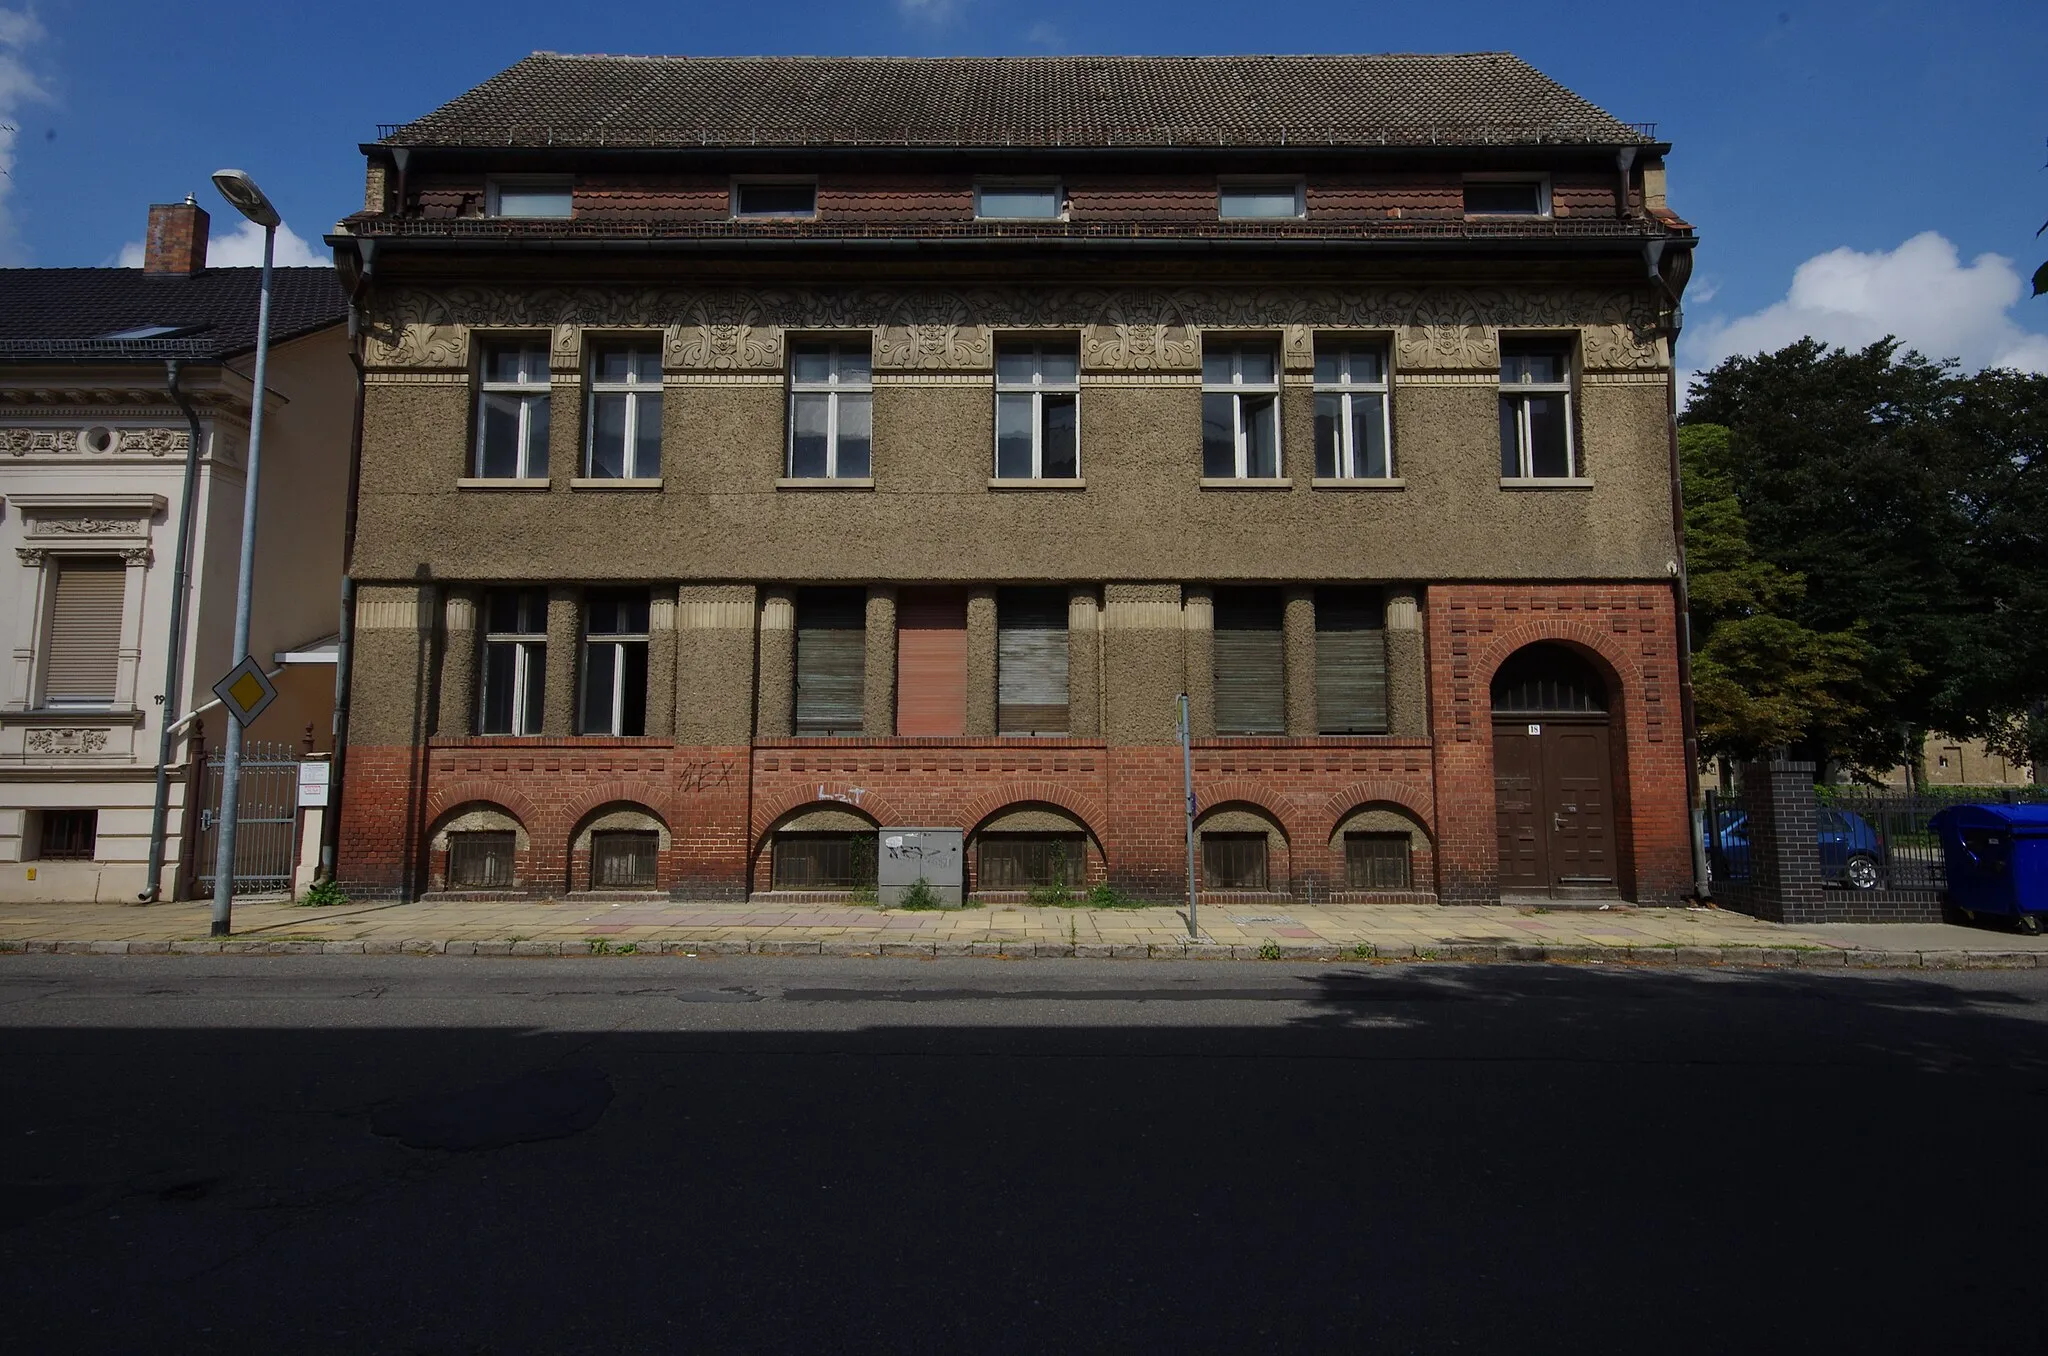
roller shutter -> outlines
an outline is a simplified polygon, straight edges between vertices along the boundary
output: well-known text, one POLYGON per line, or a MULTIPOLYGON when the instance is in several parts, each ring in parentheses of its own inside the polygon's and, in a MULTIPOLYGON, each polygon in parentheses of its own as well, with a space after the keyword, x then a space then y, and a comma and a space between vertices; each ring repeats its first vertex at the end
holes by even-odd
POLYGON ((865 590, 855 588, 801 589, 797 601, 795 730, 799 735, 860 735, 864 726, 865 630, 865 590))
POLYGON ((1221 734, 1282 734, 1285 730, 1282 601, 1277 589, 1217 589, 1214 604, 1214 674, 1216 730, 1221 734))
POLYGON ((90 558, 64 559, 56 565, 43 670, 44 700, 52 704, 111 706, 115 697, 126 568, 118 558, 90 558))
POLYGON ((966 597, 961 590, 905 590, 899 597, 897 613, 897 733, 902 735, 959 736, 965 733, 967 652, 966 597))
POLYGON ((998 730, 1004 734, 1065 734, 1069 727, 1068 682, 1068 597, 1065 588, 1002 589, 998 595, 998 730))
POLYGON ((1316 664, 1318 731, 1325 734, 1384 733, 1387 729, 1387 673, 1383 599, 1378 590, 1358 588, 1329 588, 1316 590, 1316 664))

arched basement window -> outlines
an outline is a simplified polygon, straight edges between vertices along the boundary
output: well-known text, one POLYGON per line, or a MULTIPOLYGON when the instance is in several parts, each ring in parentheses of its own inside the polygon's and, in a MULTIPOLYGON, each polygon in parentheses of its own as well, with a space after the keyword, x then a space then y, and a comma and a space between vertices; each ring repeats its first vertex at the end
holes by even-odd
POLYGON ((1567 646, 1540 642, 1516 651, 1498 668, 1491 687, 1493 711, 1502 714, 1554 714, 1605 713, 1608 709, 1606 682, 1588 661, 1567 646))

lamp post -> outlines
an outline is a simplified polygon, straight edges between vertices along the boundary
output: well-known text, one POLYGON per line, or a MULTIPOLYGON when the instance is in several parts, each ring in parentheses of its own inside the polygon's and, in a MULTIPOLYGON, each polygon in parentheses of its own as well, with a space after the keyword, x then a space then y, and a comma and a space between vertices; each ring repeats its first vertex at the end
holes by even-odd
MULTIPOLYGON (((265 235, 256 339, 252 407, 237 582, 233 653, 237 665, 248 655, 260 469, 261 437, 264 411, 274 240, 281 216, 249 175, 237 169, 222 169, 211 177, 220 194, 244 217, 264 228, 265 235)), ((227 725, 211 931, 213 937, 230 934, 239 808, 239 783, 243 737, 241 722, 231 712, 227 725)))

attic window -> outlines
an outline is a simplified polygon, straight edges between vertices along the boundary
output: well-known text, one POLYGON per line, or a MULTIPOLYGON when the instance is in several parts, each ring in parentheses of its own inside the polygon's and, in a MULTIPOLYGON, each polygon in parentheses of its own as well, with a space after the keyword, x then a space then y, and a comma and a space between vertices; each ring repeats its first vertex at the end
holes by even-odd
POLYGON ((1004 220, 1043 219, 1057 220, 1063 213, 1062 195, 1058 184, 998 183, 976 185, 976 214, 978 218, 1004 220))
POLYGON ((808 218, 816 215, 816 185, 808 181, 735 182, 732 195, 732 210, 735 218, 808 218))
POLYGON ((1463 193, 1464 211, 1467 216, 1549 216, 1548 183, 1540 176, 1515 178, 1473 178, 1465 180, 1463 193))
POLYGON ((114 341, 138 341, 164 338, 192 333, 201 327, 189 325, 147 325, 98 336, 101 340, 114 341))
POLYGON ((1226 183, 1219 186, 1219 218, 1224 219, 1277 219, 1298 218, 1305 215, 1303 184, 1298 180, 1226 183))
POLYGON ((491 217, 541 219, 565 219, 573 216, 572 183, 568 178, 504 178, 490 180, 487 185, 486 212, 491 217))

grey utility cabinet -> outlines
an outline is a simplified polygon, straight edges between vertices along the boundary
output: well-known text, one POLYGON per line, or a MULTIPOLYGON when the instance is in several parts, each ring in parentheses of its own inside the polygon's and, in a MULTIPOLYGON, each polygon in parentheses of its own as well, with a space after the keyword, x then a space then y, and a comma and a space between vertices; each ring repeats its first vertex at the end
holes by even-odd
POLYGON ((922 878, 947 907, 960 907, 964 900, 964 854, 963 831, 957 828, 884 828, 879 832, 877 885, 878 901, 883 907, 897 906, 908 889, 922 878))

